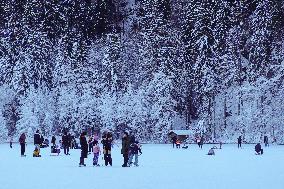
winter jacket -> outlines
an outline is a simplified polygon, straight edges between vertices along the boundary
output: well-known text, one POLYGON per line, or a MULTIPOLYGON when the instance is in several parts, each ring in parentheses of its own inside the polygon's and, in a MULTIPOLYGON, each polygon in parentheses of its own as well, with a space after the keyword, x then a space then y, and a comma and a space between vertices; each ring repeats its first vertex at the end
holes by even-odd
POLYGON ((238 137, 238 144, 241 144, 242 142, 242 138, 240 137, 238 137))
POLYGON ((113 140, 111 136, 109 135, 110 136, 105 136, 103 137, 101 142, 103 145, 103 149, 109 151, 111 151, 112 143, 113 140))
POLYGON ((55 136, 52 136, 51 143, 54 144, 56 143, 56 139, 55 136))
POLYGON ((94 145, 96 146, 93 146, 93 153, 96 154, 101 152, 100 147, 98 145, 94 145))
POLYGON ((176 144, 177 138, 175 135, 173 138, 172 136, 172 141, 175 145, 176 144))
POLYGON ((259 142, 255 147, 255 150, 258 154, 261 150, 261 146, 259 142))
POLYGON ((26 137, 24 133, 22 134, 21 135, 19 139, 19 143, 24 144, 26 139, 26 137))
POLYGON ((130 140, 128 136, 124 137, 122 139, 122 145, 121 154, 128 154, 130 145, 130 140))
POLYGON ((88 144, 85 136, 81 136, 80 138, 81 152, 81 156, 85 158, 87 158, 88 150, 88 144))
POLYGON ((135 143, 132 143, 129 148, 129 152, 132 154, 138 154, 138 153, 142 154, 142 152, 139 144, 135 143))
POLYGON ((34 144, 37 145, 41 144, 41 137, 39 133, 35 133, 34 136, 34 144))
POLYGON ((211 148, 208 153, 208 155, 215 155, 215 153, 213 149, 211 148))
POLYGON ((68 136, 67 135, 63 135, 62 138, 62 143, 64 146, 68 146, 69 144, 68 136))

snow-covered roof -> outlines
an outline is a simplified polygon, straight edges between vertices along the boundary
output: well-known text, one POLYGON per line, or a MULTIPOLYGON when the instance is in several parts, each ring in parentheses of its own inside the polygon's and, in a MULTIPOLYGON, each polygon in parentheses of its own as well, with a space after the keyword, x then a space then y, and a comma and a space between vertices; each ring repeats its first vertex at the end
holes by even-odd
POLYGON ((170 133, 172 132, 178 135, 192 135, 193 134, 192 130, 170 130, 169 134, 170 133))

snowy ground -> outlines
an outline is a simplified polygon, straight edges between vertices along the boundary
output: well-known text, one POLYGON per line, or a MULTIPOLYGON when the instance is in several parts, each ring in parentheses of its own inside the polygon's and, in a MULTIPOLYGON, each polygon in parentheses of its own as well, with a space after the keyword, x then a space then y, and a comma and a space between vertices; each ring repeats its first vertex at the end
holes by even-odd
POLYGON ((71 150, 71 156, 64 156, 62 153, 59 157, 50 156, 49 149, 42 149, 42 158, 34 158, 31 156, 33 148, 32 144, 27 146, 27 157, 22 158, 19 154, 20 148, 18 144, 14 144, 13 150, 9 148, 8 144, 0 144, 0 188, 3 189, 37 189, 99 189, 103 188, 124 189, 207 189, 269 189, 284 189, 284 146, 273 146, 264 149, 264 155, 260 156, 254 155, 254 145, 245 145, 243 149, 237 149, 235 145, 224 145, 222 150, 216 150, 216 156, 209 156, 205 155, 212 145, 205 145, 203 150, 198 149, 196 145, 190 145, 189 149, 172 149, 170 145, 143 145, 143 154, 140 158, 140 167, 122 168, 121 166, 123 158, 120 154, 120 148, 115 147, 113 151, 113 167, 93 167, 91 155, 86 161, 87 167, 78 167, 80 150, 71 150))

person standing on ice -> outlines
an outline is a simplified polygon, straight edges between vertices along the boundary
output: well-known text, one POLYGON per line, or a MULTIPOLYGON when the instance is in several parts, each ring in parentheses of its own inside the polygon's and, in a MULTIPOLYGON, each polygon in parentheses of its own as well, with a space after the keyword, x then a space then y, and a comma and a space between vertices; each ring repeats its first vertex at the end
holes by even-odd
POLYGON ((172 137, 172 143, 174 149, 177 141, 177 137, 175 136, 172 137))
POLYGON ((88 140, 89 152, 88 150, 89 153, 93 152, 93 138, 91 135, 88 140))
POLYGON ((39 132, 39 131, 38 129, 34 135, 34 141, 35 149, 39 150, 38 151, 39 154, 40 152, 40 148, 41 140, 41 136, 39 132))
POLYGON ((240 135, 238 138, 238 148, 241 148, 242 142, 242 137, 240 135))
POLYGON ((64 132, 63 136, 62 137, 62 143, 64 150, 64 154, 66 155, 70 155, 69 152, 69 142, 67 132, 64 132))
POLYGON ((80 137, 81 153, 79 166, 86 166, 86 164, 84 162, 84 158, 87 158, 88 152, 88 145, 86 137, 86 132, 82 132, 81 136, 80 137))
POLYGON ((130 141, 127 131, 126 133, 125 131, 122 139, 122 145, 121 154, 122 154, 124 159, 124 163, 123 163, 122 167, 128 167, 128 163, 129 157, 128 158, 129 153, 130 141))
POLYGON ((56 145, 56 138, 53 134, 51 141, 51 142, 54 148, 56 145))
POLYGON ((197 143, 199 148, 202 146, 200 145, 201 143, 200 144, 201 139, 199 135, 196 139, 196 143, 197 143))
POLYGON ((200 146, 201 150, 203 148, 204 140, 203 134, 200 139, 200 146))
POLYGON ((112 162, 111 151, 113 141, 112 136, 113 135, 109 132, 105 133, 104 132, 101 143, 103 144, 103 149, 105 164, 105 166, 108 166, 108 163, 111 167, 112 166, 112 162))
POLYGON ((134 156, 135 159, 134 166, 138 167, 139 166, 138 163, 138 155, 139 157, 138 153, 140 153, 140 155, 142 154, 141 147, 141 146, 138 141, 135 142, 130 145, 129 154, 128 166, 131 166, 133 162, 132 161, 134 156))
POLYGON ((99 148, 98 141, 94 141, 93 150, 94 157, 93 160, 93 165, 95 166, 99 166, 98 162, 99 156, 101 153, 100 146, 99 148))
POLYGON ((265 147, 268 147, 269 145, 268 140, 268 136, 264 136, 264 141, 265 147))
POLYGON ((26 136, 24 132, 23 132, 20 137, 19 140, 19 141, 21 148, 21 156, 24 157, 26 156, 25 153, 26 137, 26 136))
POLYGON ((13 145, 13 137, 11 135, 9 143, 11 149, 12 147, 13 149, 12 143, 13 145))

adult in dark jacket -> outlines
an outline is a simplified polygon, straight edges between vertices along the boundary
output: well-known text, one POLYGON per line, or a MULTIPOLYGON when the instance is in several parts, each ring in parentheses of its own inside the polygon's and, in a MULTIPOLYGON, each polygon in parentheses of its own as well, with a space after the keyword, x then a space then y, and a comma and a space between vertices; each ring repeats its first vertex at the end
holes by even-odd
POLYGON ((40 150, 41 138, 39 131, 38 129, 34 135, 34 142, 35 148, 38 148, 36 149, 40 150))
POLYGON ((242 137, 240 135, 238 138, 238 148, 241 148, 242 142, 242 137))
POLYGON ((201 136, 200 143, 200 148, 202 149, 204 142, 204 138, 205 137, 201 136))
POLYGON ((25 133, 22 133, 19 139, 19 141, 21 148, 21 156, 24 157, 26 156, 25 153, 26 137, 25 133))
POLYGON ((255 147, 255 152, 256 150, 257 155, 262 155, 263 153, 263 149, 261 148, 261 144, 259 143, 257 143, 255 147))
POLYGON ((63 136, 62 137, 62 143, 64 150, 64 154, 66 155, 70 155, 69 152, 69 142, 67 132, 64 132, 63 136))
POLYGON ((88 152, 88 145, 86 137, 86 132, 83 132, 80 137, 81 153, 80 161, 79 166, 86 166, 86 164, 84 162, 84 158, 87 158, 88 152))
POLYGON ((128 165, 129 155, 128 157, 129 153, 130 141, 127 131, 126 133, 125 131, 122 139, 122 145, 121 154, 123 154, 124 162, 122 166, 123 167, 127 167, 128 165))
POLYGON ((268 147, 269 145, 268 140, 268 136, 264 136, 264 141, 265 147, 268 147))
POLYGON ((172 141, 173 149, 175 146, 177 141, 177 137, 175 136, 172 137, 172 141))
POLYGON ((51 142, 54 148, 56 145, 56 137, 54 136, 52 136, 51 142))
POLYGON ((103 144, 103 151, 105 163, 105 167, 106 166, 109 164, 111 167, 112 165, 111 149, 113 140, 112 136, 113 135, 109 132, 103 135, 101 143, 103 144))
POLYGON ((34 135, 34 145, 40 145, 41 141, 41 137, 39 131, 38 129, 34 135))

